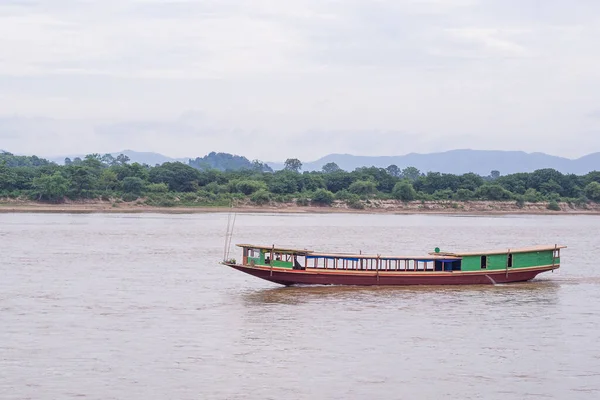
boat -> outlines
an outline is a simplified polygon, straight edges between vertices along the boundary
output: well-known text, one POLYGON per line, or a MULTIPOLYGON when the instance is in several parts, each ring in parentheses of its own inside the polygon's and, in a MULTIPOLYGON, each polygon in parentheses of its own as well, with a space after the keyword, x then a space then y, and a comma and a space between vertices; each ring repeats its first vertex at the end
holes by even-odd
POLYGON ((567 247, 558 245, 531 247, 490 251, 460 252, 443 252, 438 248, 423 256, 402 256, 371 254, 325 253, 304 249, 246 244, 237 244, 242 250, 242 259, 239 263, 234 259, 224 260, 222 264, 256 277, 278 284, 287 286, 298 285, 346 285, 369 286, 497 284, 529 281, 541 273, 558 269, 560 265, 560 251, 567 247))

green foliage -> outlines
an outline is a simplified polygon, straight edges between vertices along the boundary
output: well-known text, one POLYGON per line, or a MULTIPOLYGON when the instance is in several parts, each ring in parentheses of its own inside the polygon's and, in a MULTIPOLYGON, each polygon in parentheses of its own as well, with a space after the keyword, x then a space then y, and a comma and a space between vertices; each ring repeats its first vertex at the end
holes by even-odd
POLYGON ((36 157, 24 157, 0 152, 0 197, 27 197, 41 201, 60 202, 67 198, 74 199, 97 198, 133 201, 144 194, 146 204, 160 206, 186 205, 190 206, 211 205, 229 205, 233 201, 249 200, 257 204, 296 201, 298 205, 317 204, 330 204, 336 199, 345 202, 349 207, 362 208, 372 200, 398 199, 403 201, 420 200, 442 200, 451 206, 453 201, 466 201, 478 199, 498 201, 515 201, 519 208, 527 202, 569 203, 569 207, 586 207, 589 200, 600 202, 600 172, 592 172, 583 176, 564 174, 551 169, 502 176, 495 172, 484 178, 473 173, 458 175, 430 172, 425 175, 415 168, 409 167, 402 170, 393 164, 387 168, 365 167, 349 172, 341 170, 335 163, 326 164, 321 172, 299 172, 302 166, 298 159, 287 159, 287 169, 273 173, 261 161, 251 161, 222 153, 212 153, 196 163, 211 163, 192 166, 176 162, 153 167, 130 162, 124 154, 114 158, 111 154, 90 154, 82 159, 66 160, 64 167, 36 157))
POLYGON ((462 188, 457 190, 455 198, 458 200, 463 201, 467 201, 473 199, 475 195, 474 191, 468 189, 462 188))
POLYGON ((374 182, 365 180, 361 180, 353 183, 349 186, 348 191, 355 194, 360 195, 370 195, 374 194, 377 190, 377 186, 374 182))
POLYGON ((296 198, 296 204, 299 206, 309 206, 310 204, 310 199, 304 196, 303 196, 296 198))
POLYGON ((36 156, 16 156, 10 153, 0 151, 0 164, 4 163, 8 167, 39 167, 52 164, 52 163, 45 159, 39 158, 36 156))
POLYGON ((330 205, 333 203, 334 199, 334 194, 331 192, 325 189, 318 189, 314 194, 312 198, 312 202, 316 204, 325 205, 330 205))
POLYGON ((256 191, 250 198, 252 202, 258 205, 263 205, 269 203, 271 199, 271 195, 268 191, 264 189, 259 189, 261 190, 256 191))
POLYGON ((525 205, 525 201, 523 197, 524 196, 518 196, 516 200, 516 201, 515 205, 519 208, 523 208, 525 205))
POLYGON ((335 193, 343 190, 347 190, 354 180, 352 174, 344 171, 337 171, 332 173, 331 173, 324 176, 326 188, 328 190, 335 193))
POLYGON ((333 162, 329 162, 322 167, 322 171, 325 173, 331 173, 336 172, 341 170, 339 166, 335 163, 333 162))
POLYGON ((293 194, 298 192, 300 185, 301 175, 288 171, 278 171, 272 178, 268 184, 268 187, 271 192, 277 194, 293 194))
POLYGON ((101 174, 99 178, 98 186, 106 191, 116 190, 119 186, 119 182, 117 174, 114 170, 110 169, 105 169, 101 174))
POLYGON ((318 189, 326 187, 324 177, 319 174, 312 174, 305 172, 302 176, 300 182, 300 186, 306 191, 314 191, 318 189))
POLYGON ((401 176, 402 172, 400 168, 398 166, 391 164, 393 165, 389 165, 386 169, 387 173, 396 178, 402 177, 401 176))
POLYGON ((438 190, 433 193, 432 198, 435 200, 452 200, 454 197, 454 193, 452 190, 448 189, 444 189, 442 190, 438 190))
POLYGON ((248 180, 244 180, 240 181, 235 181, 235 192, 242 193, 246 195, 250 195, 255 192, 259 190, 266 190, 267 186, 264 182, 260 181, 248 180))
POLYGON ((0 191, 8 191, 14 188, 16 180, 16 175, 13 170, 13 168, 8 168, 6 160, 0 160, 0 191))
POLYGON ((365 207, 364 203, 361 200, 359 196, 354 194, 350 194, 350 195, 345 201, 348 206, 349 207, 355 209, 364 209, 365 207))
POLYGON ((301 171, 302 165, 301 161, 295 158, 290 158, 292 159, 287 159, 284 164, 285 165, 284 169, 287 171, 295 172, 297 173, 301 171))
POLYGON ((596 202, 600 202, 600 183, 594 181, 592 182, 591 182, 585 187, 584 192, 586 197, 591 200, 596 202))
POLYGON ((123 180, 123 192, 130 194, 140 195, 144 189, 145 184, 143 180, 137 177, 128 177, 123 180))
POLYGON ((209 170, 213 169, 223 171, 228 171, 251 170, 257 172, 272 172, 272 169, 267 165, 257 160, 249 161, 246 157, 238 156, 226 153, 220 153, 212 152, 201 158, 199 157, 193 160, 189 160, 189 164, 190 166, 199 170, 209 170))
POLYGON ((394 198, 406 202, 416 200, 417 194, 413 186, 410 182, 405 180, 405 181, 400 182, 395 185, 392 193, 394 198))
POLYGON ((151 193, 167 193, 169 189, 168 185, 164 183, 150 183, 145 186, 145 191, 151 193))
POLYGON ((487 184, 482 186, 477 190, 476 195, 479 198, 486 200, 499 201, 506 200, 510 200, 512 197, 512 193, 508 191, 501 186, 496 184, 487 184))
POLYGON ((535 203, 543 201, 543 196, 533 188, 530 188, 525 191, 525 193, 523 197, 524 201, 532 203, 535 203))
MULTIPOLYGON (((123 201, 128 202, 132 202, 138 199, 139 197, 137 194, 133 193, 124 193, 121 198, 122 198, 123 201)), ((133 179, 135 179, 134 177, 133 179)))
POLYGON ((170 191, 179 192, 189 192, 196 191, 199 187, 199 182, 200 176, 198 170, 179 162, 172 163, 165 163, 159 166, 152 168, 149 173, 149 180, 153 183, 164 183, 168 185, 170 191))
POLYGON ((43 175, 33 180, 33 190, 32 195, 39 200, 55 203, 63 202, 69 188, 69 181, 58 172, 54 174, 52 175, 43 175))
POLYGON ((561 211, 561 208, 557 201, 553 200, 549 202, 547 206, 547 209, 553 211, 561 211))
POLYGON ((228 192, 228 188, 227 185, 220 185, 216 182, 211 182, 205 186, 204 189, 209 192, 216 194, 219 194, 228 192))
POLYGON ((401 175, 402 178, 407 179, 412 182, 415 182, 421 175, 421 173, 417 168, 413 167, 408 167, 404 169, 403 168, 401 175))

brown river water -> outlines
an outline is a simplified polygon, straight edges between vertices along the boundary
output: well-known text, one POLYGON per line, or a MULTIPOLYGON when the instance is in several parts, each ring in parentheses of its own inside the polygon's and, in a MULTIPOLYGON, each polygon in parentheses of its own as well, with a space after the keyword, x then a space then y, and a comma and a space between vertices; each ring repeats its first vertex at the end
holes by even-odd
MULTIPOLYGON (((414 215, 237 215, 233 241, 294 246, 320 250, 417 255, 432 251, 437 245, 444 250, 471 250, 560 243, 570 247, 562 252, 562 268, 528 283, 492 286, 364 288, 350 287, 280 287, 221 266, 228 214, 138 215, 0 214, 0 399, 294 399, 600 399, 600 216, 540 216, 486 217, 414 215)), ((239 249, 232 247, 230 256, 240 258, 239 249)))

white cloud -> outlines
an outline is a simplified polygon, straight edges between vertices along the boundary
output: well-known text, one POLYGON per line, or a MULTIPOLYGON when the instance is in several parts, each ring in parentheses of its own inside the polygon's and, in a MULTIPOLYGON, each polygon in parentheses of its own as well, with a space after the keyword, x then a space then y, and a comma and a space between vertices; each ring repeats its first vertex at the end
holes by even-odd
MULTIPOLYGON (((71 138, 69 128, 49 142, 53 153, 94 151, 92 144, 111 152, 125 140, 128 147, 141 150, 168 149, 171 155, 183 156, 190 147, 229 151, 250 149, 259 157, 271 159, 275 152, 283 158, 299 153, 317 156, 331 152, 384 153, 439 150, 439 146, 506 148, 574 155, 592 151, 583 135, 581 143, 568 148, 559 144, 564 137, 598 131, 597 120, 586 116, 600 104, 600 53, 598 45, 600 2, 580 0, 575 7, 563 1, 505 0, 349 0, 345 2, 317 0, 218 0, 206 1, 108 0, 101 2, 66 0, 0 2, 0 109, 6 115, 44 116, 85 125, 84 134, 71 138), (187 127, 178 116, 189 110, 201 110, 212 131, 221 133, 206 138, 206 126, 187 127), (122 133, 118 140, 112 135, 102 135, 100 125, 122 133), (259 146, 238 145, 254 136, 264 142, 259 146), (397 144, 398 132, 413 138, 397 144), (320 137, 328 138, 316 147, 314 141, 320 137), (309 132, 321 132, 312 140, 302 140, 312 136, 309 132), (170 135, 180 135, 174 143, 170 135)), ((27 138, 37 128, 30 126, 1 147, 23 152, 39 151, 40 143, 27 138)))

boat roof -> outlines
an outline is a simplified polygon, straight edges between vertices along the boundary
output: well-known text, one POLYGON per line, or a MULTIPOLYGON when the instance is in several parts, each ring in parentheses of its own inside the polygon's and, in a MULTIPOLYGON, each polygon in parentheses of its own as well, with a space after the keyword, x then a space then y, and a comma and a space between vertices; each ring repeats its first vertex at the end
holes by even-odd
POLYGON ((495 255, 511 253, 511 254, 518 253, 526 253, 546 251, 550 251, 567 248, 567 246, 559 245, 540 245, 538 246, 534 246, 518 248, 510 249, 508 248, 495 250, 483 251, 459 252, 450 252, 428 253, 431 254, 435 254, 439 255, 459 257, 472 256, 495 255))
POLYGON ((459 259, 459 257, 445 254, 432 254, 415 256, 403 255, 392 255, 370 254, 348 253, 330 253, 316 252, 312 250, 304 249, 296 249, 289 247, 280 247, 259 245, 247 244, 235 244, 239 247, 271 251, 272 250, 279 253, 290 253, 299 255, 303 255, 314 258, 320 257, 325 258, 342 258, 365 259, 373 259, 378 258, 383 259, 420 260, 450 260, 459 259))
POLYGON ((314 258, 318 257, 331 258, 342 258, 371 259, 375 258, 386 259, 430 260, 451 260, 469 256, 476 256, 523 253, 539 252, 544 251, 551 251, 559 249, 563 249, 567 247, 562 245, 543 245, 509 249, 508 248, 496 250, 463 252, 431 252, 424 256, 391 255, 371 254, 341 253, 327 253, 317 252, 307 249, 300 249, 289 247, 280 247, 249 244, 235 244, 239 247, 273 251, 280 253, 287 253, 306 256, 314 258))
POLYGON ((313 250, 304 249, 300 249, 288 247, 275 247, 274 245, 270 246, 259 245, 251 244, 236 244, 236 246, 245 248, 249 248, 263 250, 267 250, 271 251, 272 250, 276 252, 282 253, 286 253, 305 254, 313 253, 313 250))

